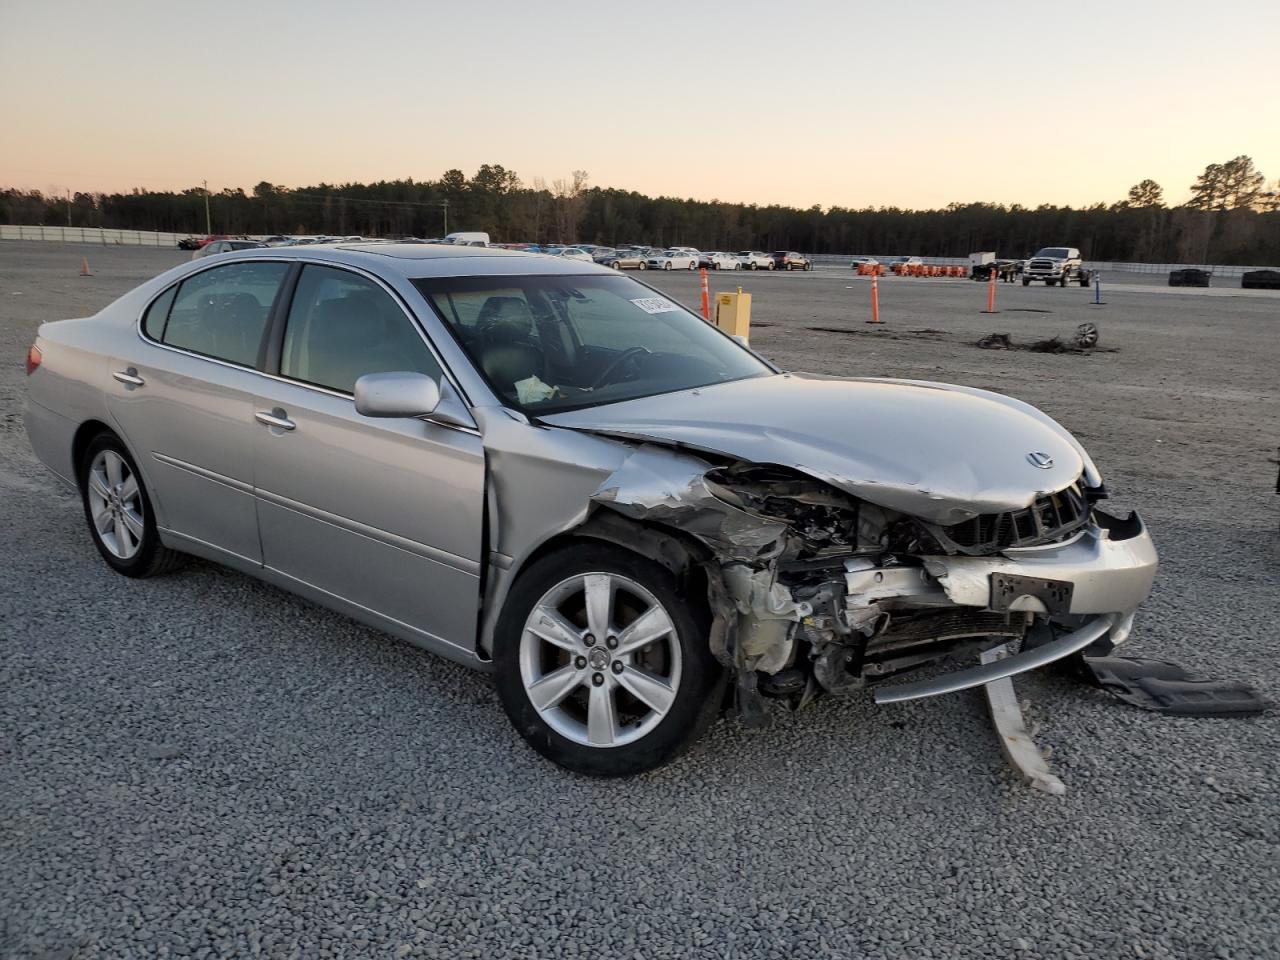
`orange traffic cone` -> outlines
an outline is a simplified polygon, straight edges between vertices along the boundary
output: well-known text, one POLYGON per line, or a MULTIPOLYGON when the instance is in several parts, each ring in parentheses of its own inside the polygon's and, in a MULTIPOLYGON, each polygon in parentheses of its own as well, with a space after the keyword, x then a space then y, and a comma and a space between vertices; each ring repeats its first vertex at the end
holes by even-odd
POLYGON ((87 256, 86 258, 82 258, 82 263, 79 276, 84 277, 92 276, 87 260, 87 256))

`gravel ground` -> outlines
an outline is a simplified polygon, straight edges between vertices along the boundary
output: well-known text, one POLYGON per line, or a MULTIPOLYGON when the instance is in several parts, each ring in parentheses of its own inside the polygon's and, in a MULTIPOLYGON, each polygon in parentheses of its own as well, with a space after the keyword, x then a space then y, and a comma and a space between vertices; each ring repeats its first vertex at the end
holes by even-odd
MULTIPOLYGON (((173 251, 8 242, 0 250, 0 520, 0 544, 7 558, 0 612, 0 957, 515 957, 1254 958, 1280 955, 1280 719, 1190 720, 1149 715, 1047 674, 1017 681, 1069 793, 1055 799, 1026 790, 1004 765, 977 693, 877 709, 866 699, 829 700, 758 733, 721 721, 704 744, 673 766, 630 781, 602 783, 569 776, 533 755, 509 727, 487 679, 240 575, 200 562, 171 577, 138 583, 113 575, 94 553, 76 501, 35 462, 21 429, 22 357, 39 321, 89 312, 186 255, 173 251), (86 254, 96 276, 75 276, 86 254)), ((1089 307, 1090 290, 1000 286, 999 316, 981 316, 985 290, 967 281, 883 280, 883 329, 867 327, 867 281, 821 269, 811 274, 713 277, 718 290, 739 282, 755 295, 755 347, 790 368, 949 380, 1011 392, 1043 407, 1084 438, 1121 503, 1143 511, 1162 549, 1163 569, 1129 651, 1174 659, 1205 675, 1241 677, 1275 698, 1280 597, 1274 450, 1280 413, 1276 366, 1280 296, 1211 296, 1127 280, 1106 291, 1106 307, 1089 307), (1066 333, 1087 319, 1100 323, 1105 352, 1090 357, 979 351, 971 342, 993 329, 1027 339, 1066 333)), ((696 303, 694 277, 647 276, 665 290, 696 303)))

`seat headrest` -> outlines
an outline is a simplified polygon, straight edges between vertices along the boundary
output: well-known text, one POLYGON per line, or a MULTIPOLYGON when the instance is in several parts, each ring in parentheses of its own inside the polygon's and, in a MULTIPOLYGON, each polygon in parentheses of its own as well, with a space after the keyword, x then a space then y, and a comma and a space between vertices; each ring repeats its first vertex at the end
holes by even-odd
POLYGON ((494 295, 487 298, 481 308, 476 321, 477 327, 492 327, 499 326, 510 329, 511 333, 528 335, 533 332, 533 317, 524 299, 517 296, 494 295))

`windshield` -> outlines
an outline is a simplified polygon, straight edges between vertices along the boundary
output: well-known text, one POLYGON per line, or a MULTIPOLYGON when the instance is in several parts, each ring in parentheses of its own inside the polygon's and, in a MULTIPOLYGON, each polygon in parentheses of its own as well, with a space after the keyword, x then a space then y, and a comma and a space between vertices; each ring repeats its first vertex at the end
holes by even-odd
POLYGON ((640 283, 623 276, 519 276, 422 279, 414 282, 503 401, 532 415, 564 411, 771 374, 768 366, 699 317, 640 283))
POLYGON ((1040 257, 1056 259, 1067 259, 1069 255, 1068 248, 1059 248, 1053 247, 1051 248, 1043 248, 1034 255, 1040 257))

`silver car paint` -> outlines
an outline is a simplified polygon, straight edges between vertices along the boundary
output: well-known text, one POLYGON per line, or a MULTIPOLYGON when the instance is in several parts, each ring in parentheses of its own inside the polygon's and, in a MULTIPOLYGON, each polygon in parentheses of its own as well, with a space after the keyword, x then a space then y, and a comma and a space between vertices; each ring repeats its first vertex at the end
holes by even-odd
POLYGON ((972 516, 1027 507, 1039 494, 1063 489, 1080 477, 1086 463, 1064 429, 996 400, 998 395, 947 390, 944 385, 780 374, 580 410, 543 418, 552 424, 710 451, 747 461, 790 465, 870 502, 942 524, 954 524, 972 516), (1049 454, 1055 462, 1049 471, 1032 467, 1025 457, 1036 450, 1049 454))
MULTIPOLYGON (((99 419, 129 439, 140 433, 139 462, 170 545, 233 565, 459 661, 482 667, 502 605, 521 568, 540 547, 603 510, 688 533, 731 559, 746 544, 776 543, 782 526, 734 511, 697 486, 708 465, 698 450, 799 469, 880 505, 943 522, 1028 504, 1039 491, 1061 489, 1082 474, 1096 485, 1097 472, 1074 438, 1038 410, 995 394, 934 384, 779 375, 548 417, 540 424, 502 406, 411 281, 429 276, 612 273, 608 268, 494 249, 368 246, 243 251, 176 268, 131 292, 90 319, 41 326, 46 362, 30 380, 28 428, 40 457, 66 479, 72 475, 68 426, 99 419), (219 425, 268 407, 285 409, 299 426, 285 437, 258 423, 240 453, 252 448, 260 465, 248 473, 221 460, 236 442, 221 438, 208 468, 254 502, 267 562, 183 530, 207 498, 158 471, 131 393, 110 379, 111 367, 124 363, 147 378, 156 348, 139 333, 139 315, 153 297, 183 275, 235 261, 276 259, 340 265, 376 278, 413 314, 477 424, 475 431, 417 420, 387 423, 356 417, 350 399, 237 368, 227 385, 237 396, 252 381, 250 404, 219 398, 201 422, 219 425), (1037 471, 1018 459, 1035 450, 1054 457, 1052 471, 1037 471), (323 474, 335 449, 343 460, 328 479, 323 474), (480 540, 482 510, 488 525, 487 554, 480 540)), ((799 606, 782 611, 767 568, 750 577, 734 577, 740 593, 721 596, 747 626, 773 612, 792 622, 805 614, 799 606)), ((1146 595, 1155 566, 1153 549, 1134 562, 1145 571, 1110 596, 1114 613, 1129 613, 1146 595)), ((227 365, 183 354, 192 363, 171 376, 197 380, 224 376, 227 365)), ((1055 568, 1063 577, 1107 576, 1094 555, 1055 568)), ((932 571, 956 584, 964 571, 956 564, 932 571)), ((193 399, 208 388, 190 385, 193 399)))

